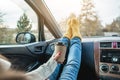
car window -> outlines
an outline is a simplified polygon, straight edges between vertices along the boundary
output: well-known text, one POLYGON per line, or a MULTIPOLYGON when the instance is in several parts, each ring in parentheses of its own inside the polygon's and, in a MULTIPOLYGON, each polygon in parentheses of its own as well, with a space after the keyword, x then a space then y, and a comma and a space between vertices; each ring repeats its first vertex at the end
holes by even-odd
MULTIPOLYGON (((16 35, 21 32, 29 32, 35 35, 36 37, 37 38, 38 38, 38 25, 37 16, 36 14, 28 4, 23 0, 2 0, 0 3, 0 44, 16 44, 15 38, 16 40, 16 35)), ((37 40, 39 39, 35 39, 37 40)))
POLYGON ((45 39, 47 40, 51 40, 56 38, 51 34, 51 33, 45 25, 44 27, 45 39))
POLYGON ((66 22, 70 16, 75 15, 79 20, 81 24, 81 28, 80 26, 82 36, 84 37, 101 36, 112 36, 117 35, 115 36, 120 36, 120 0, 52 0, 52 2, 49 0, 44 0, 46 4, 52 13, 58 23, 61 27, 62 33, 64 33, 66 29, 66 22))

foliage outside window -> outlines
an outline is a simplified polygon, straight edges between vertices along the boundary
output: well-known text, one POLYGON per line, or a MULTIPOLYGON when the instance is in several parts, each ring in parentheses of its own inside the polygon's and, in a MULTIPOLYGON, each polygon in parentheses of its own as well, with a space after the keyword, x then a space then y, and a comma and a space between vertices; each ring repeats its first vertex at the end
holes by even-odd
POLYGON ((67 0, 63 0, 59 1, 53 0, 53 1, 51 4, 49 0, 45 0, 46 3, 53 14, 53 15, 59 24, 61 28, 62 32, 62 33, 66 33, 65 32, 67 28, 67 21, 69 18, 70 17, 74 15, 75 17, 76 15, 79 20, 81 24, 80 31, 83 37, 100 36, 105 36, 105 34, 106 32, 110 34, 112 32, 118 33, 119 35, 117 36, 120 36, 120 13, 119 15, 120 7, 120 3, 119 5, 120 1, 118 0, 78 0, 80 1, 76 0, 72 1, 67 0), (62 13, 59 12, 63 11, 62 12, 62 13), (80 3, 75 3, 78 2, 80 3), (74 6, 74 10, 73 8, 74 6), (103 13, 104 11, 104 15, 103 13), (101 4, 103 5, 100 5, 101 4))
POLYGON ((44 26, 45 39, 46 40, 50 40, 54 39, 54 37, 50 32, 46 26, 44 26))
POLYGON ((3 0, 5 1, 1 1, 0 6, 1 7, 0 12, 0 44, 17 44, 16 41, 16 35, 21 32, 29 32, 33 34, 33 36, 34 34, 37 39, 38 35, 38 25, 37 16, 30 6, 28 6, 28 4, 26 2, 22 1, 20 1, 24 3, 21 3, 25 6, 21 8, 20 6, 15 3, 13 2, 15 1, 7 0, 3 0), (5 3, 10 3, 8 4, 5 3), (8 5, 9 5, 9 9, 8 6, 8 5), (24 9, 25 7, 25 11, 24 9), (2 5, 3 4, 5 5, 2 5))
POLYGON ((17 23, 17 28, 18 26, 17 31, 18 33, 23 32, 27 32, 31 31, 32 25, 30 22, 30 20, 29 20, 27 15, 24 13, 23 14, 20 18, 17 23))

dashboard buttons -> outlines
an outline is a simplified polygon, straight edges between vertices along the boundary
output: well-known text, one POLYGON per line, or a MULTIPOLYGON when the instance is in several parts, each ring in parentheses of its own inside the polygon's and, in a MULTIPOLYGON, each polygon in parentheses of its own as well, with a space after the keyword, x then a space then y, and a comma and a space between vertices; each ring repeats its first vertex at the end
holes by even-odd
POLYGON ((119 58, 118 60, 118 57, 112 57, 112 62, 118 62, 119 58))
POLYGON ((101 72, 107 73, 109 69, 109 66, 107 64, 104 64, 100 65, 100 68, 101 72))
POLYGON ((111 67, 111 71, 118 72, 119 71, 119 67, 115 65, 112 65, 111 67))
POLYGON ((114 49, 104 49, 100 51, 100 62, 101 62, 109 63, 120 64, 120 49, 112 50, 114 49))

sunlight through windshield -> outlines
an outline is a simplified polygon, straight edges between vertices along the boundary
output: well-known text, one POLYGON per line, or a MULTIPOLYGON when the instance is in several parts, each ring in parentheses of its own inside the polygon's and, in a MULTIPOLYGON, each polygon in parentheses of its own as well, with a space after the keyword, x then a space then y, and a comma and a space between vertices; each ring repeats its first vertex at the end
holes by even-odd
POLYGON ((72 13, 73 16, 73 14, 77 16, 77 17, 80 21, 82 25, 81 28, 81 32, 83 36, 111 36, 113 35, 120 36, 120 0, 52 0, 52 2, 49 0, 45 0, 45 2, 55 18, 58 23, 61 27, 61 29, 63 32, 63 34, 66 29, 66 22, 68 18, 72 13))

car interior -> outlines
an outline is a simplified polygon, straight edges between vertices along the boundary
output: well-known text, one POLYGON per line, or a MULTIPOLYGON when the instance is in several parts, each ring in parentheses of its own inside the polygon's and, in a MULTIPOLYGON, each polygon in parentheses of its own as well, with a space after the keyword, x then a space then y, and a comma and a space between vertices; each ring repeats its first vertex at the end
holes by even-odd
MULTIPOLYGON (((23 32, 16 34, 14 39, 16 43, 17 44, 0 44, 0 54, 1 54, 8 58, 12 64, 11 68, 22 71, 29 72, 37 68, 44 63, 49 59, 54 51, 55 43, 59 41, 59 40, 62 36, 62 32, 60 31, 59 26, 57 22, 47 6, 43 0, 23 0, 24 2, 25 3, 36 13, 38 21, 38 26, 37 39, 36 36, 30 32, 23 32), (45 31, 44 24, 50 32, 54 37, 54 39, 46 40, 45 37, 45 31)), ((118 36, 113 36, 115 35, 108 37, 105 36, 101 37, 83 37, 82 42, 82 54, 80 70, 79 71, 77 80, 120 80, 120 37, 118 36)), ((12 0, 18 5, 20 5, 20 2, 15 0, 12 0)), ((61 72, 60 72, 58 77, 59 77, 61 72)))

